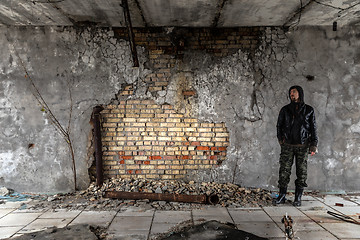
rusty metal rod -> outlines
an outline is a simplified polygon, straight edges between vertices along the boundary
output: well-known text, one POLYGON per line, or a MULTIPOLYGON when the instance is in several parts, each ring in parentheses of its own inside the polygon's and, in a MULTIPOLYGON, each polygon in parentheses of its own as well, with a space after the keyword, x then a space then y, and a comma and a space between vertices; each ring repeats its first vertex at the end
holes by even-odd
POLYGON ((111 191, 105 191, 105 198, 126 199, 130 200, 147 199, 157 201, 179 202, 194 203, 211 204, 215 205, 219 202, 219 198, 218 196, 214 194, 209 196, 203 195, 191 195, 177 194, 155 193, 133 192, 111 191))
POLYGON ((125 22, 128 29, 128 33, 130 42, 131 53, 132 51, 133 65, 135 67, 139 67, 138 56, 137 57, 136 45, 135 43, 133 30, 131 20, 130 13, 127 0, 122 0, 122 4, 121 5, 123 8, 125 22))
POLYGON ((103 109, 103 107, 99 106, 93 107, 92 120, 94 128, 93 134, 94 136, 95 160, 96 162, 96 181, 98 187, 102 186, 103 182, 103 172, 102 151, 101 133, 100 120, 100 113, 103 109))

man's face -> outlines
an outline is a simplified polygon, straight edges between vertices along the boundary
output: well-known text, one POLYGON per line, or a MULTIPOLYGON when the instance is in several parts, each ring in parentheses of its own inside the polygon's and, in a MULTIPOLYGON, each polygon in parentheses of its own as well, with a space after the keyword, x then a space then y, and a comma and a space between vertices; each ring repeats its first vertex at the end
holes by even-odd
POLYGON ((290 93, 290 97, 291 101, 295 102, 299 102, 300 101, 299 96, 299 91, 298 93, 297 89, 293 88, 295 89, 291 89, 290 93))

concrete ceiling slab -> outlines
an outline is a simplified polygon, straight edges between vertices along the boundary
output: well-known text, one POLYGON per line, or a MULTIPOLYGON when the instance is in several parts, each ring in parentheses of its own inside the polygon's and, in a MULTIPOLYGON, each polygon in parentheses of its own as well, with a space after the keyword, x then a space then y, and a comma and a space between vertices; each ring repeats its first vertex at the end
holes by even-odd
MULTIPOLYGON (((359 25, 360 19, 360 0, 242 0, 128 0, 133 27, 158 27, 163 26, 194 27, 232 27, 257 26, 309 25, 331 25, 335 20, 340 25, 359 25)), ((41 26, 51 25, 66 26, 88 24, 111 27, 124 27, 125 25, 121 0, 4 0, 0 0, 0 25, 11 26, 24 26, 28 25, 41 26)))

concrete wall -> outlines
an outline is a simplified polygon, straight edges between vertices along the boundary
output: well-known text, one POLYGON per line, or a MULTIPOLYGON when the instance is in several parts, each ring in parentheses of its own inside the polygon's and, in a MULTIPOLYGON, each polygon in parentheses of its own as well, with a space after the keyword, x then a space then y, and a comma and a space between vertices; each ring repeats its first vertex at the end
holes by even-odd
POLYGON ((135 89, 130 99, 151 99, 160 104, 167 103, 173 105, 180 112, 190 111, 191 116, 207 122, 224 122, 230 134, 227 158, 221 165, 210 170, 198 170, 188 178, 205 181, 231 182, 250 187, 277 188, 279 147, 276 138, 276 123, 278 112, 282 106, 288 103, 287 93, 290 86, 297 84, 303 86, 305 93, 305 101, 315 108, 318 125, 319 143, 319 154, 309 159, 309 188, 328 191, 359 191, 360 158, 358 144, 360 140, 359 106, 360 36, 360 28, 345 28, 334 32, 329 28, 305 28, 285 33, 279 29, 263 28, 256 48, 251 51, 238 50, 220 58, 206 51, 184 50, 182 58, 176 60, 171 69, 168 86, 155 93, 149 90, 145 78, 157 70, 150 62, 147 48, 139 46, 140 68, 133 68, 128 42, 115 36, 113 31, 108 29, 39 28, 1 28, 0 43, 2 47, 0 54, 0 184, 18 191, 35 192, 64 192, 73 190, 73 176, 68 146, 52 125, 32 94, 33 90, 15 52, 18 52, 35 84, 59 121, 66 128, 69 120, 70 106, 73 106, 70 130, 74 145, 79 188, 85 188, 89 182, 88 171, 91 161, 88 150, 91 127, 89 123, 92 108, 99 104, 113 104, 124 85, 132 84, 135 89), (186 101, 178 96, 178 89, 185 85, 197 91, 197 95, 186 101), (73 96, 70 102, 69 85, 73 96))

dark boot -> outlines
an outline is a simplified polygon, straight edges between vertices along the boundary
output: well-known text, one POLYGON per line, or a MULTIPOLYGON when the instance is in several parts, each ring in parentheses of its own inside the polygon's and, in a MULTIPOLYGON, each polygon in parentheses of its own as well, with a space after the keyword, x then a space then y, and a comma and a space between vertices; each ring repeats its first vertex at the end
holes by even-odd
POLYGON ((273 200, 273 204, 275 205, 280 204, 284 204, 286 199, 287 187, 283 188, 280 188, 279 190, 279 194, 277 198, 273 200))
POLYGON ((303 188, 300 188, 296 187, 295 192, 295 197, 294 199, 293 206, 301 206, 301 199, 303 192, 303 188))

